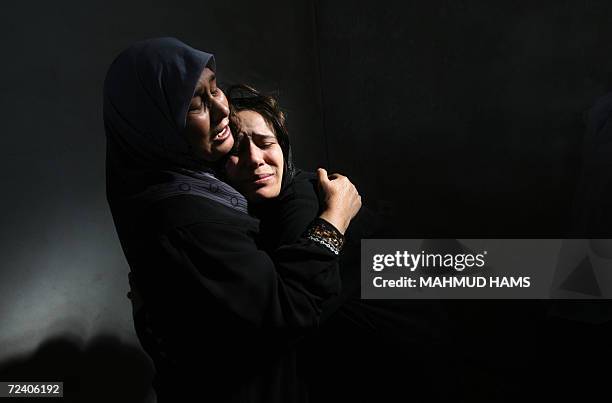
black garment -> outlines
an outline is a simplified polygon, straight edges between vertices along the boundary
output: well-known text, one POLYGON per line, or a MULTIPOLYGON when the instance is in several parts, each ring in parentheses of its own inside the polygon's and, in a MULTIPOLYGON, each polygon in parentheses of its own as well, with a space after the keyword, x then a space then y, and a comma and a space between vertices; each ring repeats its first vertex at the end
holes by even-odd
MULTIPOLYGON (((360 300, 360 241, 364 238, 376 238, 379 225, 374 214, 363 206, 346 233, 346 244, 341 254, 340 269, 343 285, 341 294, 324 302, 321 327, 310 334, 299 346, 298 365, 308 370, 311 403, 326 401, 377 402, 406 401, 412 399, 443 402, 452 392, 452 378, 445 381, 450 390, 438 387, 439 377, 431 375, 450 369, 456 364, 450 357, 445 338, 448 334, 445 328, 446 318, 440 305, 434 301, 392 300, 360 300)), ((252 212, 261 219, 262 245, 270 250, 295 241, 321 209, 318 181, 315 174, 297 170, 294 181, 282 191, 278 198, 251 207, 252 212)))
POLYGON ((296 368, 294 346, 307 329, 318 326, 322 301, 339 293, 338 258, 328 249, 302 237, 267 254, 259 249, 254 240, 258 232, 258 220, 205 198, 184 195, 163 200, 142 211, 134 209, 115 212, 117 229, 132 271, 134 290, 144 302, 144 307, 137 315, 135 322, 139 339, 154 361, 157 373, 155 383, 159 401, 177 401, 178 396, 189 401, 216 402, 306 402, 307 394, 296 368))
MULTIPOLYGON (((411 301, 406 302, 374 300, 360 300, 360 241, 365 238, 376 238, 380 225, 374 213, 364 206, 351 223, 346 234, 346 243, 341 255, 340 268, 342 279, 342 295, 325 302, 324 318, 334 315, 338 309, 346 312, 351 309, 345 304, 362 306, 355 309, 355 313, 363 314, 361 327, 373 329, 382 324, 381 318, 388 315, 397 317, 386 321, 395 321, 395 326, 401 322, 407 325, 417 312, 408 315, 404 312, 393 313, 396 306, 405 307, 418 304, 411 301), (372 309, 372 319, 366 315, 372 309), (383 306, 389 309, 379 309, 378 306, 383 306)), ((260 219, 260 244, 264 249, 272 251, 282 245, 289 244, 296 241, 314 218, 320 214, 323 206, 317 176, 313 173, 297 170, 294 179, 289 186, 285 187, 278 197, 250 207, 252 213, 260 219)), ((427 329, 428 335, 440 336, 434 329, 427 329)), ((434 310, 437 317, 442 314, 440 310, 434 310)), ((416 331, 414 322, 411 330, 416 331)), ((431 319, 431 311, 426 314, 431 319)))

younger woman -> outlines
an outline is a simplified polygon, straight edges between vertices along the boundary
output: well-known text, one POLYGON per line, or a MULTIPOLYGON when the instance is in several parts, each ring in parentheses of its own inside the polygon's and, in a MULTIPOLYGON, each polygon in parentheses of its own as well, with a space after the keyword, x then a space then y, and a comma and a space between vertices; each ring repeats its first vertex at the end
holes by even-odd
MULTIPOLYGON (((323 302, 322 327, 308 336, 299 346, 298 364, 304 372, 309 372, 311 401, 392 401, 398 385, 410 378, 414 381, 414 391, 406 396, 418 397, 417 390, 423 390, 423 397, 434 402, 440 389, 418 389, 433 380, 425 369, 438 364, 429 350, 435 338, 428 323, 435 318, 430 307, 406 300, 360 300, 360 242, 362 238, 373 237, 377 220, 362 211, 351 224, 340 244, 333 245, 341 255, 340 266, 342 281, 342 293, 323 302), (402 372, 395 371, 397 364, 404 365, 402 372), (388 352, 393 354, 389 360, 388 352)), ((319 215, 329 199, 321 190, 319 183, 325 179, 325 171, 319 170, 317 175, 300 170, 294 166, 285 117, 276 100, 244 84, 228 88, 234 145, 225 164, 225 174, 229 182, 247 198, 250 212, 261 220, 259 243, 264 249, 271 250, 296 241, 314 218, 319 215)), ((337 181, 344 178, 336 174, 337 181)))

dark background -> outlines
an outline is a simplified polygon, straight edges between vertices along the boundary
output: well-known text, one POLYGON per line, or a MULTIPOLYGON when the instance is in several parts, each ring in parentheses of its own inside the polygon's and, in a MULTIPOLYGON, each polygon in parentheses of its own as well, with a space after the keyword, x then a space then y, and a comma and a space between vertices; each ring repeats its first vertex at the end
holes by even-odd
POLYGON ((572 230, 570 212, 576 188, 584 135, 583 114, 597 98, 611 89, 612 60, 605 56, 610 50, 612 7, 607 2, 585 1, 514 2, 510 1, 454 1, 408 2, 400 7, 382 3, 359 1, 348 6, 334 2, 320 2, 316 12, 325 130, 332 167, 351 174, 370 198, 387 201, 393 210, 397 237, 416 234, 483 237, 487 235, 523 237, 541 235, 560 237, 572 230))
MULTIPOLYGON (((277 94, 287 112, 298 166, 311 170, 320 166, 349 175, 364 197, 364 203, 387 219, 387 237, 546 237, 585 236, 580 190, 586 187, 583 173, 589 137, 584 115, 600 97, 612 90, 612 3, 605 1, 447 1, 411 2, 331 1, 255 2, 240 0, 225 2, 169 1, 12 2, 4 4, 0 22, 1 51, 0 76, 2 123, 2 185, 0 307, 0 379, 65 380, 67 395, 88 397, 88 401, 145 401, 152 368, 135 340, 128 298, 127 266, 115 234, 104 193, 104 134, 102 124, 101 91, 106 68, 121 49, 138 40, 156 36, 175 36, 197 48, 216 53, 220 83, 244 82, 277 94), (99 380, 116 385, 117 390, 89 395, 99 380)), ((551 308, 547 303, 509 301, 492 303, 462 302, 453 307, 470 334, 495 334, 478 342, 496 349, 514 336, 514 346, 495 362, 496 368, 514 368, 523 356, 512 352, 535 350, 534 333, 543 340, 552 335, 550 352, 540 360, 562 364, 567 352, 577 367, 590 368, 603 348, 600 329, 607 312, 598 305, 573 302, 551 308), (541 322, 540 312, 572 312, 554 324, 541 322)), ((605 163, 596 175, 607 179, 610 170, 605 163)), ((605 225, 597 234, 608 234, 605 225)))

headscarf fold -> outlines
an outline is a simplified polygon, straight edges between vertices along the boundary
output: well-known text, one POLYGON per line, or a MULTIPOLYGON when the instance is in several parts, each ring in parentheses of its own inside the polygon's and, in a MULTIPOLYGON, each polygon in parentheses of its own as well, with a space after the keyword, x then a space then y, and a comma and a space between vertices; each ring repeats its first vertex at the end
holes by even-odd
POLYGON ((186 125, 186 115, 199 78, 206 66, 215 72, 215 60, 212 54, 197 50, 174 38, 167 37, 151 39, 136 43, 121 53, 110 66, 104 82, 104 123, 107 140, 107 196, 110 206, 127 201, 151 202, 181 194, 188 194, 211 199, 245 213, 247 204, 243 196, 229 185, 217 179, 211 164, 196 157, 181 134, 186 125))

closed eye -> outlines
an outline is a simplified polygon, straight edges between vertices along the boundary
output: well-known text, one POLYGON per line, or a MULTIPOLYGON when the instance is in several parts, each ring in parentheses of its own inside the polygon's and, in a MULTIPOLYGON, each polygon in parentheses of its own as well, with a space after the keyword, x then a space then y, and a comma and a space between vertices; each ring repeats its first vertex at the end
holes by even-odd
POLYGON ((252 137, 253 141, 258 147, 263 148, 268 148, 278 143, 275 137, 276 136, 264 134, 266 135, 256 134, 254 134, 252 137))
POLYGON ((189 112, 199 112, 202 110, 205 105, 200 94, 196 94, 192 99, 192 100, 189 107, 189 112))

